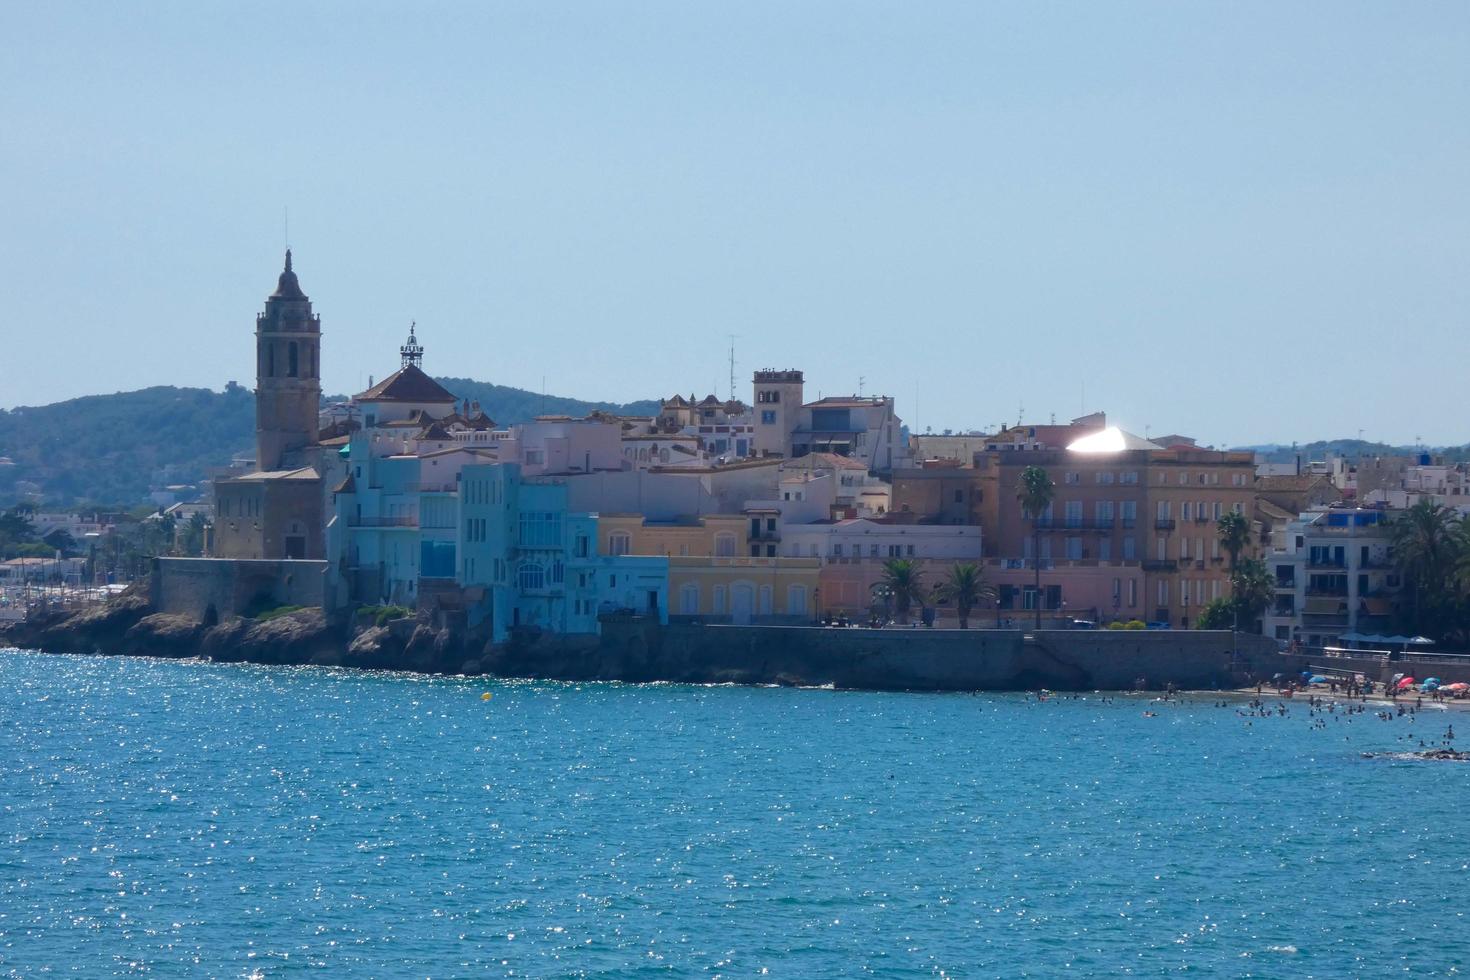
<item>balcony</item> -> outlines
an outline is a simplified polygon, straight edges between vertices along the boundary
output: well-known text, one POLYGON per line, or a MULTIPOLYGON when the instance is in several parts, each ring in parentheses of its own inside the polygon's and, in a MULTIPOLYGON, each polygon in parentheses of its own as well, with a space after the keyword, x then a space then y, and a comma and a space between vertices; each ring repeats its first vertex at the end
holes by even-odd
POLYGON ((1308 568, 1315 570, 1345 570, 1347 566, 1345 560, 1331 559, 1310 559, 1307 563, 1308 568))
POLYGON ((1140 564, 1145 572, 1172 572, 1177 570, 1177 563, 1172 560, 1145 560, 1140 564))
POLYGON ((357 528, 402 528, 415 529, 419 526, 417 517, 411 516, 377 517, 362 516, 364 517, 349 517, 347 526, 357 528))
POLYGON ((1308 587, 1305 594, 1310 597, 1322 597, 1346 599, 1348 595, 1348 590, 1345 585, 1338 587, 1308 587))
POLYGON ((1156 519, 1154 526, 1156 530, 1164 530, 1168 531, 1176 528, 1176 521, 1172 519, 1156 519))

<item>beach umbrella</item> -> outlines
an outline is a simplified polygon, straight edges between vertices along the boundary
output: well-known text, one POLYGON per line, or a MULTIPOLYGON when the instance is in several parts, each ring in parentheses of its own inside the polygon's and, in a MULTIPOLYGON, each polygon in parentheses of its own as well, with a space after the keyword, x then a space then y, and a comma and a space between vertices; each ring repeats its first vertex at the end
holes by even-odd
POLYGON ((1401 690, 1412 686, 1417 680, 1411 676, 1406 676, 1399 680, 1396 687, 1401 690))
POLYGON ((1441 679, 1437 677, 1430 677, 1425 679, 1423 683, 1428 684, 1432 684, 1438 687, 1441 683, 1441 679))
POLYGON ((1470 684, 1463 682, 1456 682, 1443 687, 1442 690, 1456 692, 1470 690, 1470 684))
POLYGON ((1322 683, 1327 683, 1328 678, 1323 675, 1312 675, 1309 679, 1309 683, 1317 684, 1322 683))

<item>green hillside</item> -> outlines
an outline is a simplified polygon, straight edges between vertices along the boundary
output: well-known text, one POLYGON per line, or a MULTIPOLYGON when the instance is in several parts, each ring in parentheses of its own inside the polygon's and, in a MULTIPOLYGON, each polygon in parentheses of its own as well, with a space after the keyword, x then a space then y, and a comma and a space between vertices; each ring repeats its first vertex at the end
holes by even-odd
MULTIPOLYGON (((80 503, 132 505, 143 500, 153 486, 198 483, 210 468, 225 465, 237 454, 254 452, 254 394, 234 384, 222 392, 165 386, 80 398, 44 406, 0 410, 0 455, 11 463, 0 463, 0 508, 15 502, 37 487, 46 505, 68 506, 80 503)), ((658 402, 648 401, 623 405, 558 397, 467 379, 438 378, 456 396, 479 401, 484 411, 503 426, 526 421, 538 414, 584 415, 595 409, 627 414, 655 414, 658 402)))

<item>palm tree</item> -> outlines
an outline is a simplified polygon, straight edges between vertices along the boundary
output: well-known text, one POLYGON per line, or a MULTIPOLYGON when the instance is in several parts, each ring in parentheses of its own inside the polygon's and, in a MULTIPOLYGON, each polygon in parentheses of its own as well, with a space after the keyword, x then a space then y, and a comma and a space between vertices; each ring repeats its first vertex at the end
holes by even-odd
POLYGON ((947 580, 938 586, 935 593, 941 598, 954 602, 961 629, 967 629, 970 613, 976 605, 995 596, 995 589, 984 581, 983 569, 974 562, 956 563, 949 572, 947 580))
POLYGON ((1232 581, 1238 564, 1240 554, 1249 542, 1250 532, 1249 523, 1242 513, 1235 511, 1228 511, 1217 520, 1217 534, 1221 547, 1225 549, 1229 556, 1229 565, 1232 581))
POLYGON ((1054 484, 1044 468, 1033 465, 1025 467, 1020 476, 1017 498, 1025 515, 1032 523, 1033 549, 1033 562, 1035 581, 1035 628, 1039 629, 1041 624, 1040 547, 1040 519, 1052 502, 1055 494, 1054 484))
POLYGON ((1435 604, 1454 590, 1454 580, 1466 551, 1460 518, 1452 509, 1428 500, 1422 500, 1403 512, 1393 526, 1392 544, 1396 563, 1410 588, 1416 630, 1421 628, 1420 620, 1427 602, 1435 604))
POLYGON ((906 624, 912 603, 917 600, 922 604, 924 595, 923 572, 917 562, 909 559, 894 558, 886 561, 883 566, 881 583, 891 591, 899 621, 906 624))
POLYGON ((1265 562, 1259 559, 1248 558, 1241 562, 1232 578, 1231 600, 1237 624, 1241 618, 1252 625, 1263 613, 1270 602, 1274 591, 1274 579, 1265 562))

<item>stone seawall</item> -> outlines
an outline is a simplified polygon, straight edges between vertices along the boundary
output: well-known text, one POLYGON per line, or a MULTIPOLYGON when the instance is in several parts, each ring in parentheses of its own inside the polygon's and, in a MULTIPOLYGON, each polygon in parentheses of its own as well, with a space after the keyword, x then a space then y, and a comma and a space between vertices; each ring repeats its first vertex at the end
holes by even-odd
POLYGON ((892 690, 1080 690, 1133 688, 1141 678, 1146 687, 1226 688, 1278 671, 1275 641, 1247 634, 1232 640, 1230 632, 1194 631, 1132 633, 1113 631, 881 630, 711 625, 658 625, 632 619, 604 621, 601 642, 591 643, 549 636, 500 648, 484 659, 485 670, 499 675, 575 680, 674 681, 700 683, 776 683, 892 690))
POLYGON ((179 613, 159 611, 140 593, 79 614, 40 617, 0 633, 0 643, 57 652, 193 657, 272 664, 310 664, 543 679, 775 684, 882 690, 1076 690, 1178 687, 1200 689, 1235 687, 1283 671, 1290 659, 1277 654, 1274 641, 1244 634, 1233 640, 1229 632, 1171 632, 827 629, 807 626, 660 625, 640 617, 606 617, 601 635, 562 636, 518 629, 508 644, 492 645, 485 630, 467 631, 453 623, 408 619, 387 622, 330 620, 318 609, 304 609, 267 619, 225 618, 216 624, 179 613))
POLYGON ((186 616, 202 622, 215 622, 255 607, 262 609, 282 606, 323 607, 325 561, 186 558, 154 558, 150 577, 150 602, 156 612, 172 615, 186 616))

